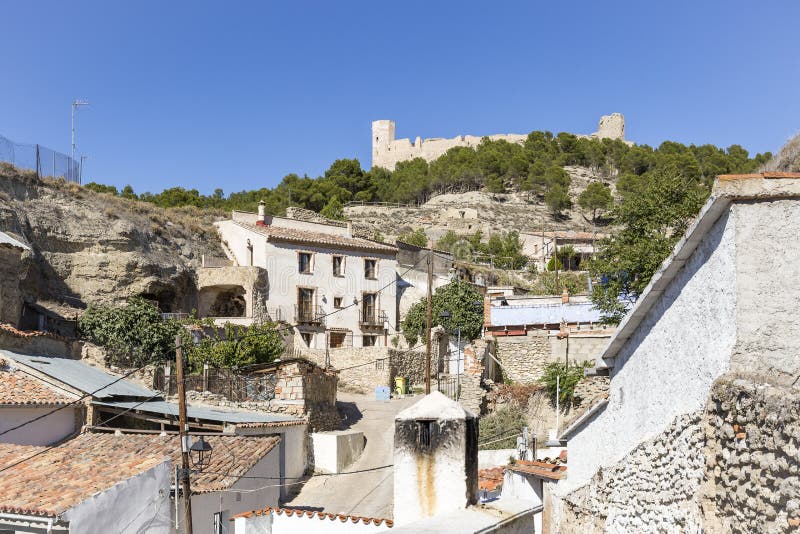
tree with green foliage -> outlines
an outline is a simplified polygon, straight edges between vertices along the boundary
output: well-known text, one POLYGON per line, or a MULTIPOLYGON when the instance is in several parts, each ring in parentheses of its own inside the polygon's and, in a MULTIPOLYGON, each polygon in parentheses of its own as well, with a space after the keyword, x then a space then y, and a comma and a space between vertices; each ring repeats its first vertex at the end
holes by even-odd
POLYGON ((106 349, 110 364, 126 367, 137 367, 145 364, 161 362, 175 358, 175 335, 185 333, 183 325, 175 320, 163 320, 160 311, 151 302, 139 297, 133 297, 123 306, 106 305, 102 306, 90 306, 81 316, 79 323, 80 334, 83 338, 106 349))
POLYGON ((597 219, 598 211, 605 211, 609 209, 613 202, 609 187, 605 184, 601 182, 592 182, 587 187, 579 196, 578 203, 581 207, 591 213, 592 221, 596 223, 597 219))
POLYGON ((333 196, 330 200, 321 211, 320 214, 324 217, 334 220, 345 220, 344 213, 344 208, 342 204, 339 200, 338 196, 333 196))
MULTIPOLYGON (((453 280, 447 285, 437 288, 432 297, 432 327, 442 326, 450 332, 460 325, 462 339, 471 340, 480 336, 484 320, 483 316, 482 297, 471 284, 460 280, 453 280), (450 313, 450 318, 439 317, 444 310, 450 313)), ((412 306, 402 324, 403 333, 407 341, 412 345, 416 344, 417 340, 425 337, 427 313, 427 300, 423 298, 412 306)))
POLYGON ((517 435, 522 433, 527 424, 525 414, 515 403, 500 408, 492 413, 479 418, 479 432, 482 450, 511 449, 516 448, 517 435))
POLYGON ((550 186, 545 194, 545 202, 553 217, 558 218, 562 217, 562 211, 572 208, 572 202, 567 189, 560 185, 553 185, 555 186, 550 186))
POLYGON ((545 387, 551 401, 554 406, 557 398, 562 409, 567 409, 573 405, 575 387, 584 376, 584 370, 594 364, 590 361, 586 361, 579 364, 573 363, 571 365, 566 362, 556 361, 546 365, 543 373, 539 380, 545 387))
POLYGON ((480 246, 482 252, 493 257, 493 265, 498 268, 519 270, 524 268, 528 261, 528 257, 522 253, 523 246, 518 231, 514 230, 500 234, 493 234, 485 244, 480 246))
POLYGON ((592 300, 611 322, 618 322, 641 294, 653 275, 681 237, 699 211, 710 192, 704 181, 684 176, 680 167, 671 166, 647 174, 636 193, 623 196, 622 202, 612 210, 611 216, 619 231, 614 235, 598 242, 598 251, 590 266, 590 272, 594 279, 598 279, 602 282, 593 286, 592 300))
POLYGON ((192 370, 197 371, 203 369, 203 364, 207 363, 213 367, 234 369, 243 367, 248 365, 270 363, 284 352, 284 341, 275 323, 267 322, 262 324, 255 324, 249 327, 234 325, 226 322, 223 333, 215 328, 210 335, 201 339, 200 343, 187 346, 187 354, 192 370))
POLYGON ((418 228, 415 230, 409 230, 405 232, 398 236, 397 240, 401 242, 420 247, 427 247, 428 239, 426 234, 423 228, 418 228))

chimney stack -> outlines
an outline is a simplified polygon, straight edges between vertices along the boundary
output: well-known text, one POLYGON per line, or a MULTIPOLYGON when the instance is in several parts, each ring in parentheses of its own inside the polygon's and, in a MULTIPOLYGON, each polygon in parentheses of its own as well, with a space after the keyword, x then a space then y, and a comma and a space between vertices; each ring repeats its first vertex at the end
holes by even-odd
POLYGON ((568 290, 566 286, 564 286, 563 289, 562 296, 561 294, 562 300, 562 304, 569 303, 569 294, 568 290))
POLYGON ((258 214, 256 224, 258 226, 266 226, 265 221, 265 201, 261 200, 258 205, 258 214))

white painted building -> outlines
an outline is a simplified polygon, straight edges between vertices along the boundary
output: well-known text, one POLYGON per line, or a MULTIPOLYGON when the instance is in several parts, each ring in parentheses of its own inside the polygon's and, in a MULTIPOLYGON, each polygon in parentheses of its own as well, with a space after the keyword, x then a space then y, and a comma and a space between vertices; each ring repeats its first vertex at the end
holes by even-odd
MULTIPOLYGON (((718 177, 708 201, 693 224, 663 264, 597 360, 597 372, 611 375, 609 398, 565 432, 569 454, 569 476, 553 488, 562 503, 555 502, 554 516, 565 517, 566 502, 583 490, 593 492, 604 474, 625 464, 634 451, 664 435, 686 418, 702 416, 716 380, 724 376, 748 376, 759 382, 791 386, 800 380, 800 324, 797 320, 797 304, 800 297, 800 249, 797 245, 800 226, 800 173, 767 173, 718 177)), ((658 510, 657 518, 681 518, 680 528, 674 522, 662 526, 669 531, 704 531, 704 512, 692 496, 701 492, 703 460, 697 473, 683 467, 683 496, 658 510)), ((648 527, 635 524, 647 516, 618 506, 603 508, 605 531, 620 531, 625 528, 646 531, 648 527)), ((689 442, 673 441, 656 462, 675 464, 675 458, 701 454, 689 442)), ((647 497, 638 493, 634 485, 614 488, 640 507, 647 497)), ((642 478, 652 477, 655 463, 637 466, 642 478)), ((760 484, 754 475, 743 487, 756 491, 760 484)), ((560 527, 555 520, 553 533, 560 527)), ((561 529, 573 528, 561 523, 561 529)))
POLYGON ((396 280, 396 263, 397 249, 393 246, 353 236, 349 224, 324 223, 264 215, 262 203, 257 214, 234 211, 231 219, 216 223, 225 250, 234 267, 259 268, 264 270, 263 284, 254 287, 249 293, 233 279, 219 285, 201 288, 201 298, 211 299, 210 293, 236 292, 251 305, 243 307, 256 315, 260 309, 273 320, 296 324, 296 342, 307 348, 385 346, 388 331, 397 327, 396 280))

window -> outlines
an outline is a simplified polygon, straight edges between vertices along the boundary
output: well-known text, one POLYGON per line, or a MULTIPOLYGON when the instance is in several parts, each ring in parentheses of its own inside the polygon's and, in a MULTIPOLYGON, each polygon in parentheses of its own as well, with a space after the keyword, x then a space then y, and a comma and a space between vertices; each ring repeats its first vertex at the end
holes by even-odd
POLYGON ((377 345, 376 340, 377 342, 377 336, 371 335, 364 335, 362 339, 362 345, 365 347, 372 347, 377 345))
POLYGON ((313 341, 313 334, 311 333, 305 333, 305 332, 300 334, 303 341, 308 348, 311 348, 313 341))
POLYGON ((421 449, 428 449, 431 447, 433 424, 433 420, 417 420, 417 429, 418 433, 417 438, 417 442, 421 449))
POLYGON ((365 259, 364 264, 365 278, 369 279, 373 279, 377 278, 377 260, 373 259, 365 259))
POLYGON ((332 256, 333 276, 343 276, 344 272, 344 258, 341 256, 332 256))
POLYGON ((309 322, 313 320, 314 304, 313 306, 314 298, 314 289, 309 288, 298 287, 297 316, 296 320, 299 322, 309 322))
POLYGON ((334 296, 333 301, 334 308, 342 308, 342 303, 343 297, 335 297, 334 296))
POLYGON ((329 344, 330 348, 340 348, 345 346, 346 334, 345 332, 329 332, 329 344))
POLYGON ((308 253, 300 252, 298 255, 298 269, 300 273, 310 274, 312 271, 312 254, 308 253))
POLYGON ((362 296, 362 323, 369 324, 376 324, 378 319, 377 314, 377 293, 364 293, 362 296))

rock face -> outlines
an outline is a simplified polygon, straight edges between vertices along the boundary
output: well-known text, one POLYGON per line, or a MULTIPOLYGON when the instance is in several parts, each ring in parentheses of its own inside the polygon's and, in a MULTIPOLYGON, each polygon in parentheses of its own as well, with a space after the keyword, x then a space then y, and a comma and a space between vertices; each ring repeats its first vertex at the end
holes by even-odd
POLYGON ((149 204, 92 192, 77 185, 56 181, 42 181, 30 173, 20 172, 3 164, 0 168, 0 229, 18 236, 32 247, 33 255, 28 274, 21 284, 25 300, 46 300, 91 303, 107 303, 122 300, 130 296, 141 295, 159 301, 163 311, 196 308, 194 269, 199 266, 202 255, 222 255, 218 239, 211 223, 214 216, 188 210, 164 210, 149 204))

